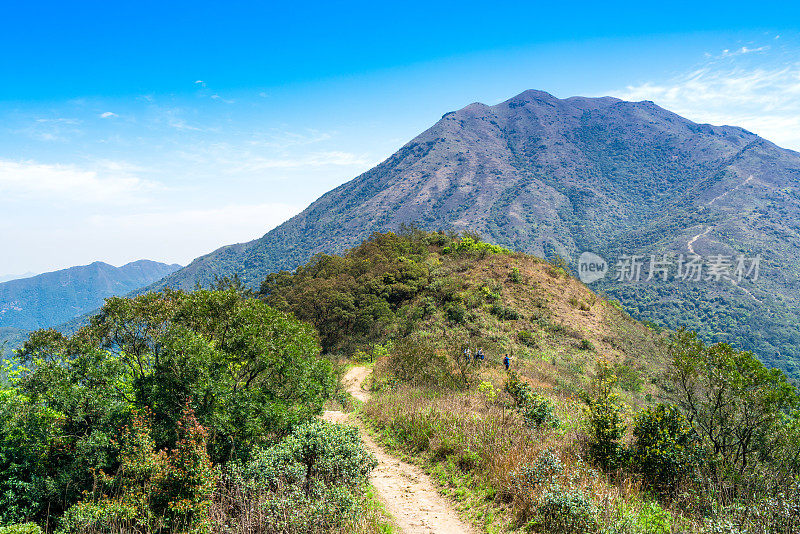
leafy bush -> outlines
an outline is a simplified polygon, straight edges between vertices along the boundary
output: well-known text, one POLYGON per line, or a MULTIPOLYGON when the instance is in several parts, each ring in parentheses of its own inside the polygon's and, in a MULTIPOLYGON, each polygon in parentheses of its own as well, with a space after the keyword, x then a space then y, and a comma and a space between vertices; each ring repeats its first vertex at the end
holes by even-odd
POLYGON ((625 455, 621 440, 625 433, 626 427, 623 416, 623 408, 618 396, 613 390, 617 377, 612 373, 609 363, 599 359, 597 363, 598 371, 594 379, 593 390, 583 396, 587 406, 587 421, 589 433, 588 450, 590 458, 598 464, 603 470, 608 471, 621 467, 624 463, 625 455))
POLYGON ((539 494, 541 487, 550 484, 555 477, 563 473, 564 467, 559 457, 551 449, 547 449, 540 454, 534 464, 522 466, 517 472, 512 473, 513 486, 516 493, 523 494, 539 494))
POLYGON ((377 465, 377 461, 363 446, 357 428, 317 421, 298 426, 288 438, 271 448, 256 451, 248 463, 229 467, 218 490, 212 513, 215 523, 229 526, 236 532, 257 532, 265 534, 300 534, 347 531, 347 526, 355 523, 363 513, 366 505, 363 495, 370 471, 377 465))
POLYGON ((490 312, 497 317, 502 320, 517 320, 520 316, 518 312, 512 308, 503 305, 498 303, 494 303, 490 308, 490 312))
POLYGON ((505 389, 515 402, 517 410, 522 416, 527 426, 539 428, 546 426, 557 427, 561 424, 555 412, 555 406, 552 401, 538 394, 531 391, 529 384, 519 379, 516 373, 511 373, 505 384, 505 389))
POLYGON ((451 245, 443 248, 443 254, 456 253, 466 254, 473 253, 507 254, 511 254, 511 251, 505 248, 481 241, 479 237, 475 236, 466 235, 457 240, 451 245))
POLYGON ((510 272, 509 276, 509 280, 513 283, 521 283, 523 280, 522 276, 519 270, 519 268, 515 267, 513 267, 510 272))
POLYGON ((642 534, 671 534, 672 518, 671 513, 660 506, 657 502, 647 502, 642 507, 637 518, 636 525, 642 534))
POLYGON ((579 348, 583 350, 592 351, 596 350, 593 344, 590 340, 584 339, 582 339, 579 344, 579 348))
POLYGON ((647 484, 661 495, 666 495, 677 490, 679 481, 686 476, 690 476, 698 464, 698 457, 695 449, 696 435, 687 420, 675 406, 659 404, 643 411, 636 416, 633 429, 634 441, 630 455, 631 467, 640 473, 647 484))
POLYGON ((100 475, 100 485, 83 501, 69 508, 63 517, 61 533, 127 532, 156 531, 163 530, 176 533, 189 532, 195 533, 210 532, 209 511, 211 497, 216 481, 216 473, 212 466, 206 449, 207 433, 197 422, 191 409, 186 407, 179 422, 178 439, 173 449, 157 451, 151 435, 151 423, 145 415, 137 415, 123 437, 120 454, 121 462, 115 476, 100 475))
POLYGON ((42 534, 42 531, 40 527, 34 523, 22 523, 18 524, 0 527, 0 534, 42 534))
POLYGON ((520 342, 525 345, 531 347, 537 347, 538 343, 535 336, 530 332, 526 330, 522 330, 517 333, 517 337, 520 342))
POLYGON ((446 305, 445 309, 445 313, 448 319, 452 322, 456 324, 464 324, 466 321, 466 317, 467 311, 465 307, 462 303, 458 302, 451 302, 446 305))
POLYGON ((542 495, 539 501, 536 512, 536 518, 533 523, 538 528, 546 532, 554 534, 581 534, 595 532, 598 528, 598 510, 595 504, 580 490, 571 490, 563 491, 557 486, 553 486, 542 495))

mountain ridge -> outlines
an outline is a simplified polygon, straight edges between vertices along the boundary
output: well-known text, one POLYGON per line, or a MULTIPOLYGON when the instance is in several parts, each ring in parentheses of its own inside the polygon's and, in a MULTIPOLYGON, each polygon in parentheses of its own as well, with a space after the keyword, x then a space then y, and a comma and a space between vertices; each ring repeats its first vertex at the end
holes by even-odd
POLYGON ((149 260, 137 260, 118 267, 99 261, 86 265, 72 267, 25 278, 0 283, 0 327, 9 332, 14 329, 16 334, 41 328, 53 327, 99 307, 105 298, 126 294, 176 271, 182 266, 175 264, 170 265, 149 260))

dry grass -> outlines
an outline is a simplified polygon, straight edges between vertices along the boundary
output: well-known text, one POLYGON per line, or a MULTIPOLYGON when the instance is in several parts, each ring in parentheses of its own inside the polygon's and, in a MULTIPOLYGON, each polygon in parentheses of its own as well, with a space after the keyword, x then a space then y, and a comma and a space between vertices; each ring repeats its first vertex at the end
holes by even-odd
MULTIPOLYGON (((549 394, 557 406, 557 413, 563 424, 560 428, 529 428, 511 407, 511 399, 499 387, 501 373, 494 369, 484 371, 482 379, 495 382, 496 399, 480 392, 440 392, 406 387, 376 394, 363 408, 362 414, 384 438, 387 444, 409 453, 436 473, 444 473, 439 478, 456 495, 473 492, 475 487, 485 485, 490 491, 468 506, 473 521, 479 524, 491 513, 495 516, 492 526, 483 528, 487 532, 525 530, 536 517, 536 507, 543 492, 555 482, 563 491, 583 492, 597 506, 600 526, 617 526, 627 517, 637 517, 644 499, 637 478, 619 473, 614 480, 592 468, 584 459, 584 435, 581 429, 580 409, 575 399, 564 393, 541 388, 540 393, 549 394), (547 454, 557 457, 564 470, 537 482, 535 471, 547 454)), ((696 526, 679 518, 674 524, 682 532, 696 532, 696 526)))

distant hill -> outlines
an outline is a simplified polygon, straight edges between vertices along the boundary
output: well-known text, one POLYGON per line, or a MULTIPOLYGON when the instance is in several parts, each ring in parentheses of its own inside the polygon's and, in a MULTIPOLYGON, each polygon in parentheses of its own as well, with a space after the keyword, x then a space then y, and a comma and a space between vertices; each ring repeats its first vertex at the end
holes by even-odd
POLYGON ((800 156, 741 128, 693 123, 648 101, 632 103, 609 97, 559 99, 542 91, 528 91, 495 106, 476 103, 448 114, 378 166, 322 196, 300 214, 256 240, 224 247, 200 258, 151 287, 192 287, 211 284, 217 276, 236 274, 253 288, 271 271, 295 268, 317 253, 342 251, 360 242, 373 232, 397 229, 402 223, 415 223, 423 228, 479 231, 488 241, 545 257, 563 256, 573 267, 581 251, 593 251, 613 262, 622 255, 683 254, 761 256, 760 278, 735 285, 728 282, 645 281, 626 283, 602 282, 595 286, 623 303, 634 316, 672 327, 685 324, 698 330, 707 341, 727 341, 738 347, 754 350, 766 363, 800 375, 800 156))
POLYGON ((26 278, 0 283, 0 340, 8 340, 10 345, 16 345, 25 333, 36 329, 56 326, 95 309, 101 306, 105 298, 123 295, 154 282, 176 271, 180 266, 145 260, 140 260, 118 268, 100 261, 86 266, 79 266, 26 278))

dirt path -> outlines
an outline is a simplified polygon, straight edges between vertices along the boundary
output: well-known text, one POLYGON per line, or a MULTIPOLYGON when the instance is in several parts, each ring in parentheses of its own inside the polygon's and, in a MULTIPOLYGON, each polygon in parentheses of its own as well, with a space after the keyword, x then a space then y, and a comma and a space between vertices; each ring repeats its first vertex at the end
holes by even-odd
POLYGON ((718 200, 724 197, 734 191, 739 189, 753 180, 753 175, 751 175, 740 184, 736 186, 731 189, 726 191, 714 198, 710 201, 706 203, 706 206, 710 206, 714 204, 718 200))
POLYGON ((692 237, 687 243, 687 247, 688 251, 692 254, 696 254, 696 253, 693 247, 694 243, 700 238, 706 236, 710 231, 712 227, 708 227, 705 231, 692 237))
MULTIPOLYGON (((440 495, 431 479, 418 467, 395 458, 388 454, 369 436, 362 430, 362 439, 366 447, 374 454, 378 461, 378 467, 372 471, 370 480, 387 510, 393 517, 397 525, 403 534, 470 534, 474 532, 461 521, 450 503, 440 495)), ((348 392, 356 398, 362 401, 368 400, 370 394, 361 388, 370 371, 365 367, 354 367, 345 376, 343 380, 348 392)), ((338 423, 349 423, 361 427, 360 423, 341 411, 326 411, 322 417, 326 420, 338 423)))

